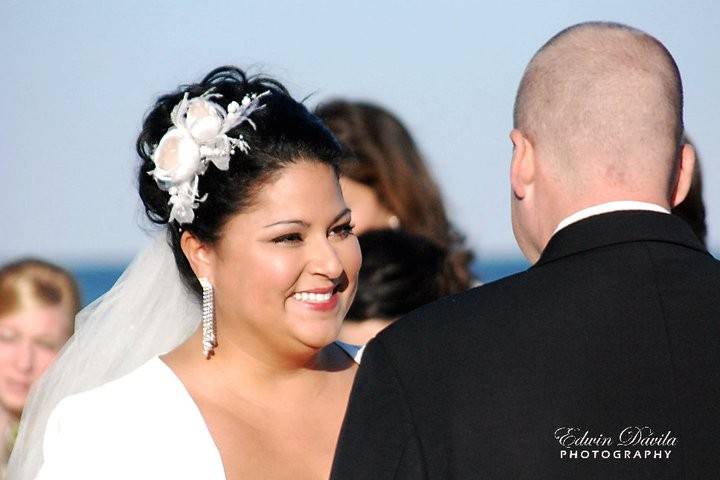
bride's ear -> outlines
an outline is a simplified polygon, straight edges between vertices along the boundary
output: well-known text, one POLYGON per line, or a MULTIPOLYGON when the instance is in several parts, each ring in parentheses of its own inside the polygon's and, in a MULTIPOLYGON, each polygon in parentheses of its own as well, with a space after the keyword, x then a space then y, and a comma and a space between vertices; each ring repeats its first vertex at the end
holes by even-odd
POLYGON ((180 241, 180 245, 183 252, 188 260, 193 271, 197 277, 204 277, 211 278, 212 266, 212 254, 208 245, 200 240, 188 231, 183 231, 180 241))

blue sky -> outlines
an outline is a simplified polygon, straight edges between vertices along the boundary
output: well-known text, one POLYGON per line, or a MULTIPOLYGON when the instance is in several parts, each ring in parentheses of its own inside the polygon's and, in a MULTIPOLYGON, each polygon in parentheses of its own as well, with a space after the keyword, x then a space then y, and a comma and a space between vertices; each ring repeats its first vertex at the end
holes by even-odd
POLYGON ((198 80, 215 65, 234 64, 277 77, 299 98, 310 95, 309 105, 335 97, 373 100, 395 111, 412 129, 443 189, 452 216, 481 256, 520 256, 510 228, 507 172, 511 148, 508 138, 515 89, 526 64, 537 48, 561 28, 585 20, 612 20, 628 23, 656 35, 673 53, 683 74, 686 96, 686 125, 703 159, 711 246, 720 247, 720 192, 712 187, 720 182, 720 54, 720 3, 708 1, 655 1, 433 2, 315 1, 295 2, 227 1, 22 2, 5 0, 0 6, 0 82, 6 113, 0 119, 0 209, 4 234, 0 249, 0 260, 31 253, 64 262, 127 261, 148 239, 134 184, 135 156, 132 148, 144 114, 156 96, 185 82, 198 80))

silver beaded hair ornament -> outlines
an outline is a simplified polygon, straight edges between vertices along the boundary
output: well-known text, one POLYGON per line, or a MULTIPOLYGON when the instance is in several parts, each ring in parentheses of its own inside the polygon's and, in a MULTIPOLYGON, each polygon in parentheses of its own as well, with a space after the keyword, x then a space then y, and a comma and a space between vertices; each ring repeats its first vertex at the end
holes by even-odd
MULTIPOLYGON (((228 131, 246 122, 255 129, 256 125, 249 117, 254 111, 264 108, 258 101, 270 91, 259 94, 246 95, 239 104, 233 100, 226 110, 211 99, 223 96, 210 90, 191 100, 187 91, 180 103, 173 108, 171 115, 173 126, 162 137, 152 156, 155 167, 149 174, 153 176, 159 188, 169 193, 171 209, 169 220, 182 224, 192 223, 195 217, 194 211, 208 196, 200 197, 198 191, 199 177, 204 174, 211 162, 220 170, 228 170, 231 156, 238 149, 244 153, 249 152, 249 146, 240 134, 236 139, 227 135, 228 131)), ((205 276, 199 279, 203 291, 202 306, 203 355, 209 359, 217 345, 213 286, 205 276)))

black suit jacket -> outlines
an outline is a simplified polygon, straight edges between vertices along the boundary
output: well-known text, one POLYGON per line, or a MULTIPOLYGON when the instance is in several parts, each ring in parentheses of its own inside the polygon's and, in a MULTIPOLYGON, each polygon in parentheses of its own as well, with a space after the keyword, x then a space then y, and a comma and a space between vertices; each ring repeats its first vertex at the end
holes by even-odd
POLYGON ((539 261, 527 271, 423 307, 391 326, 368 345, 352 392, 333 467, 333 479, 720 479, 720 263, 710 256, 684 222, 667 214, 632 211, 601 214, 568 226, 551 239, 539 261), (632 444, 635 426, 641 429, 642 438, 655 438, 654 445, 632 444))

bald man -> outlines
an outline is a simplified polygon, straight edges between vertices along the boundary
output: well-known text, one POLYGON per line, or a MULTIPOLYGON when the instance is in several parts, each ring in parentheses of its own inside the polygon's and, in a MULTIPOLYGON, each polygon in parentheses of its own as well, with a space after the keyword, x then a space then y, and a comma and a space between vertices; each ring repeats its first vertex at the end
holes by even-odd
POLYGON ((684 198, 691 182, 694 159, 693 148, 682 144, 682 87, 677 65, 657 39, 625 25, 589 22, 561 31, 536 53, 522 78, 515 103, 510 174, 513 229, 519 246, 534 265, 525 272, 431 304, 398 321, 368 345, 352 393, 333 468, 333 479, 707 479, 720 477, 720 267, 684 222, 668 212, 684 198))

